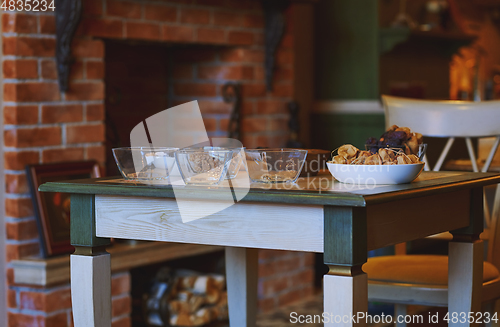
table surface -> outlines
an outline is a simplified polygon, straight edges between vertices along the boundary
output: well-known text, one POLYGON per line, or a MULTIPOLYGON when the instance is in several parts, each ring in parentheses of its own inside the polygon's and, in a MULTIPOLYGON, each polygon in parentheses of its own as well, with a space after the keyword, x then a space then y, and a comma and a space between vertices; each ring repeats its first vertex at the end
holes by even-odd
MULTIPOLYGON (((249 192, 239 202, 257 202, 288 203, 318 205, 336 205, 362 207, 372 204, 380 203, 440 193, 444 190, 448 192, 477 187, 500 183, 500 174, 492 173, 450 172, 422 172, 420 176, 411 183, 394 185, 364 185, 346 184, 336 181, 329 173, 307 178, 299 178, 296 183, 277 183, 273 184, 251 183, 249 192)), ((149 183, 126 180, 119 177, 106 177, 108 178, 88 179, 44 183, 40 186, 39 191, 90 194, 136 196, 173 198, 180 195, 188 197, 204 199, 219 199, 227 193, 228 182, 224 181, 219 187, 215 186, 211 187, 175 186, 175 193, 172 185, 156 182, 149 183)), ((238 178, 232 185, 236 190, 240 186, 238 178)))

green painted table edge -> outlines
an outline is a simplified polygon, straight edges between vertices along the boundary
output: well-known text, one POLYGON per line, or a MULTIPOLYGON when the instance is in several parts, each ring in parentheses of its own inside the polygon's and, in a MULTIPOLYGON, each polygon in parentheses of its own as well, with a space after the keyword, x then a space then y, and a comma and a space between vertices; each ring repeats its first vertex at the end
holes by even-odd
MULTIPOLYGON (((479 187, 500 183, 500 173, 476 173, 464 172, 459 174, 450 172, 448 176, 420 181, 407 184, 391 185, 375 188, 372 193, 362 194, 328 191, 319 192, 302 190, 280 190, 251 188, 249 192, 240 202, 290 203, 308 205, 322 205, 345 206, 364 207, 370 204, 380 203, 410 198, 479 187)), ((113 179, 119 179, 119 177, 108 177, 109 178, 74 180, 70 181, 50 182, 41 185, 38 191, 47 192, 59 192, 77 194, 110 195, 175 198, 172 186, 164 185, 132 184, 116 183, 108 182, 113 179), (104 179, 109 180, 103 184, 104 179)), ((210 188, 186 188, 175 191, 182 192, 183 197, 210 200, 217 200, 222 193, 210 188)))

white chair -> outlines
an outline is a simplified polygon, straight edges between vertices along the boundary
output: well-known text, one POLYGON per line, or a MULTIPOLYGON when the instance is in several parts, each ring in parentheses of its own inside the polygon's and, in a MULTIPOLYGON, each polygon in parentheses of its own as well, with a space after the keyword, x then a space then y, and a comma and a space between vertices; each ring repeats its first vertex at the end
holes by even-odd
MULTIPOLYGON (((389 96, 382 96, 386 117, 386 126, 396 125, 409 127, 414 131, 427 136, 448 138, 448 141, 433 170, 439 170, 455 138, 462 137, 466 140, 474 171, 479 171, 476 161, 471 139, 475 137, 496 137, 493 147, 481 171, 487 171, 500 141, 500 101, 476 102, 415 100, 389 96)), ((368 274, 368 296, 370 301, 396 303, 396 315, 406 315, 406 304, 413 304, 436 306, 447 306, 448 257, 439 255, 395 255, 369 258, 363 269, 368 274)), ((500 297, 500 267, 500 226, 499 215, 500 193, 497 188, 492 215, 485 215, 486 226, 489 230, 487 262, 483 264, 483 288, 482 297, 483 303, 491 303, 500 297)))

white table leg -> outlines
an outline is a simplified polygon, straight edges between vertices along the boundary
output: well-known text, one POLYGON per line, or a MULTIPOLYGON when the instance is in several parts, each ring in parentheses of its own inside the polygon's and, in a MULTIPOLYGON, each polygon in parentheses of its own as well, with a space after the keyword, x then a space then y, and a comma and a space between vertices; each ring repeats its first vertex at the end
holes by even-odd
MULTIPOLYGON (((453 313, 464 314, 467 318, 469 312, 474 313, 481 312, 481 299, 483 266, 483 242, 479 240, 472 242, 449 242, 449 257, 448 310, 451 319, 453 313)), ((456 324, 450 321, 449 326, 473 326, 477 324, 461 323, 459 320, 456 324)))
POLYGON ((255 327, 256 321, 257 290, 258 258, 258 249, 253 249, 230 247, 226 247, 225 253, 226 267, 226 273, 228 296, 228 304, 230 327, 255 327))
POLYGON ((330 273, 324 276, 323 284, 324 296, 324 312, 328 315, 329 321, 324 323, 324 327, 352 326, 354 325, 361 326, 365 325, 366 319, 358 319, 352 320, 352 315, 356 316, 367 313, 368 305, 368 291, 367 276, 363 271, 356 274, 343 276, 330 273))
POLYGON ((74 327, 111 327, 111 290, 110 255, 107 253, 96 255, 71 255, 71 291, 74 327))

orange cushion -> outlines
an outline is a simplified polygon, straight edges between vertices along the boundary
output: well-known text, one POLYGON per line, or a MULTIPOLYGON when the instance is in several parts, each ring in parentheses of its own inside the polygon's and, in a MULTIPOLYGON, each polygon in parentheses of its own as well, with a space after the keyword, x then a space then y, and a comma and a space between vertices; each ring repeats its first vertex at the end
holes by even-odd
MULTIPOLYGON (((432 285, 447 286, 448 282, 448 256, 438 255, 395 255, 393 256, 384 256, 369 258, 367 263, 363 265, 363 269, 367 274, 369 280, 399 283, 406 283, 432 285)), ((484 262, 483 269, 483 282, 487 282, 500 276, 500 273, 496 267, 488 262, 484 262)))

